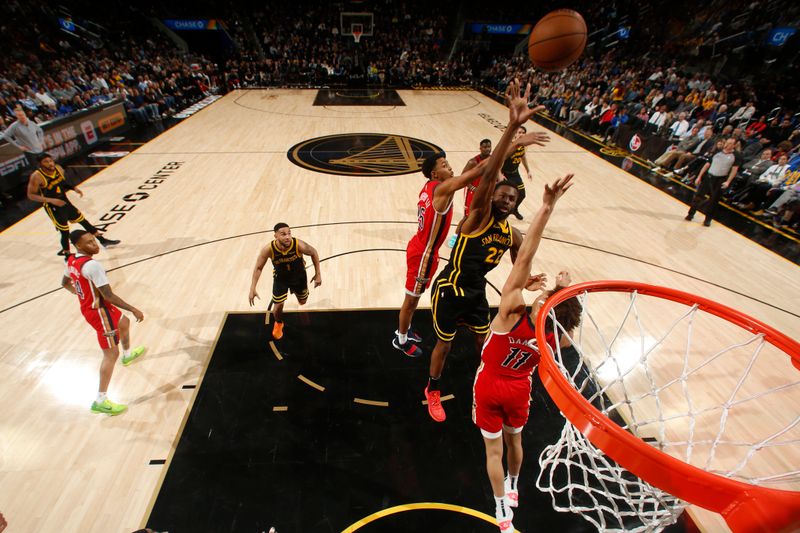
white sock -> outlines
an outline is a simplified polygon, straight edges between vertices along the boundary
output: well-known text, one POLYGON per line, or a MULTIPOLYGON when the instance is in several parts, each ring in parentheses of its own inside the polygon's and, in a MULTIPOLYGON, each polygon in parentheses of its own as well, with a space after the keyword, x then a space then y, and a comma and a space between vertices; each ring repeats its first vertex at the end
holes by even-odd
POLYGON ((97 403, 101 403, 107 399, 107 393, 105 392, 98 392, 97 397, 95 401, 97 403))
POLYGON ((407 342, 408 338, 408 332, 404 333, 400 333, 397 329, 396 333, 398 340, 400 344, 404 344, 407 342))
POLYGON ((123 347, 122 349, 122 353, 123 357, 127 357, 130 356, 130 347, 126 348, 123 347))
POLYGON ((508 475, 507 478, 509 480, 510 484, 510 490, 515 491, 517 490, 518 476, 508 475))
POLYGON ((496 510, 496 517, 499 518, 506 517, 510 514, 510 510, 506 502, 505 496, 499 497, 495 496, 496 510))

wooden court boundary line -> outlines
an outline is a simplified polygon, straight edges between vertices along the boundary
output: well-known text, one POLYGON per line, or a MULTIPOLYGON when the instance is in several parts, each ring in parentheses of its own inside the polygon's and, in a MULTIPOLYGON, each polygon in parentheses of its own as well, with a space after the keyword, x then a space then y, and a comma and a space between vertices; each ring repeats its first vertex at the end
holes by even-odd
POLYGON ((152 493, 144 514, 140 520, 139 525, 139 529, 145 529, 160 491, 185 428, 200 390, 213 354, 223 331, 229 315, 240 313, 225 312, 223 318, 220 322, 216 336, 209 350, 201 372, 198 377, 193 393, 185 410, 180 424, 171 445, 165 461, 162 467, 156 486, 152 493))
MULTIPOLYGON (((552 237, 543 236, 541 240, 556 242, 614 256, 623 259, 643 264, 675 274, 714 287, 718 288, 800 319, 800 314, 797 313, 723 285, 662 265, 620 253, 595 247, 587 244, 578 243, 552 237)), ((109 269, 107 272, 111 272, 158 258, 198 247, 239 238, 269 233, 273 230, 264 230, 225 237, 191 245, 164 252, 109 269)), ((292 229, 300 229, 342 225, 383 223, 390 224, 418 224, 414 221, 351 221, 349 222, 339 222, 312 224, 296 226, 292 229)), ((347 255, 358 253, 381 251, 405 252, 405 249, 393 248, 375 248, 369 249, 353 250, 332 255, 320 260, 322 262, 347 255)), ((0 315, 21 306, 64 289, 59 287, 12 305, 0 310, 0 315)), ((487 284, 500 294, 500 290, 487 280, 487 284)), ((602 160, 607 164, 612 165, 609 161, 602 160)), ((440 258, 448 262, 448 258, 440 258)), ((786 260, 793 265, 797 266, 790 261, 786 260)), ((307 270, 311 265, 306 265, 307 270)))

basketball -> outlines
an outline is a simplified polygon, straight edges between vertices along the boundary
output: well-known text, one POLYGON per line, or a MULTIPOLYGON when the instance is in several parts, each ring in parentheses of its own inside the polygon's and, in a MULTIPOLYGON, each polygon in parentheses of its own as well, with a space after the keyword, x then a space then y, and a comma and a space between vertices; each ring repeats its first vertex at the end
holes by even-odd
POLYGON ((569 9, 559 9, 549 13, 537 22, 529 38, 528 50, 531 61, 538 68, 544 71, 556 71, 564 68, 575 62, 582 54, 587 42, 587 28, 584 20, 580 13, 569 9))

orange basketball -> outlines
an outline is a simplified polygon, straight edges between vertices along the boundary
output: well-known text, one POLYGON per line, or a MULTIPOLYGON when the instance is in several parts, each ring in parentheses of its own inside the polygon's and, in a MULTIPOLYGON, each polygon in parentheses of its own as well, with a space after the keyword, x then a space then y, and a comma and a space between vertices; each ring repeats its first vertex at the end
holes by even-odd
POLYGON ((529 56, 533 64, 540 69, 546 71, 554 71, 562 69, 570 65, 580 57, 587 43, 587 28, 584 19, 578 12, 568 9, 561 9, 550 12, 537 22, 529 38, 529 56))

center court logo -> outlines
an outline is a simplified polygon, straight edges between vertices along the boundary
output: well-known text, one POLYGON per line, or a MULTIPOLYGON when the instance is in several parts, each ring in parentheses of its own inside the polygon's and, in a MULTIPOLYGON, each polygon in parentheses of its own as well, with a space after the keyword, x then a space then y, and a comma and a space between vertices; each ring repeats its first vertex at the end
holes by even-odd
POLYGON ((423 160, 428 156, 443 150, 430 142, 400 135, 371 133, 352 133, 320 137, 304 141, 292 147, 287 154, 290 161, 305 169, 321 173, 362 177, 379 176, 393 176, 419 172, 423 160))

